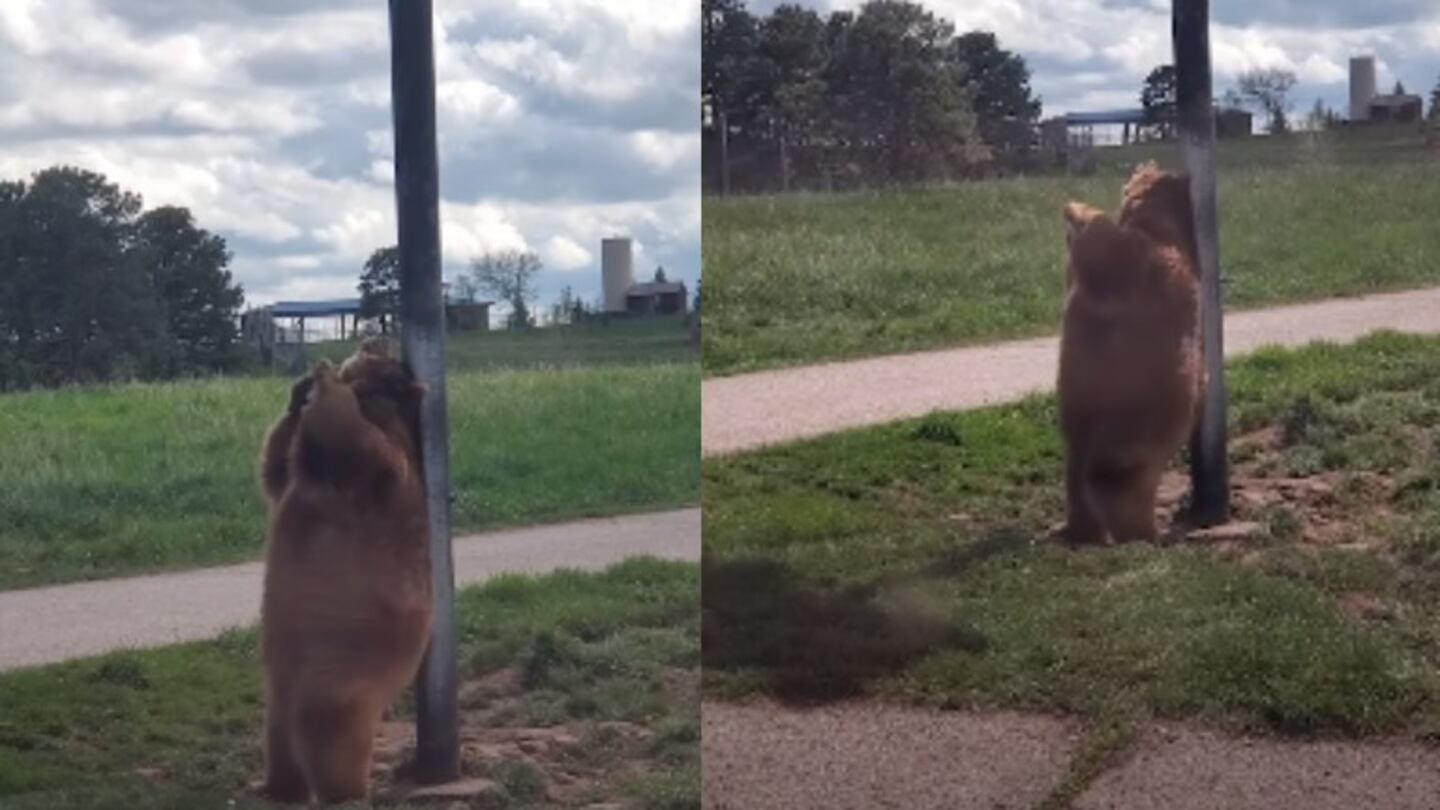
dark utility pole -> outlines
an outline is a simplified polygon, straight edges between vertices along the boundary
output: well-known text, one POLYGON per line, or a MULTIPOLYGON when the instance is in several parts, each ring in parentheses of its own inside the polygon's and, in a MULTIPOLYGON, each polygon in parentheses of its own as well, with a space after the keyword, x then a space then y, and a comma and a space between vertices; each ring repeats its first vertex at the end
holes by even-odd
POLYGON ((1202 410, 1191 444, 1192 520, 1202 526, 1213 526, 1229 520, 1229 501, 1226 412, 1227 406, 1223 356, 1223 318, 1219 269, 1218 210, 1216 191, 1215 126, 1209 36, 1209 0, 1172 0, 1172 30, 1177 79, 1177 103, 1184 161, 1190 179, 1199 265, 1201 270, 1201 335, 1207 382, 1203 395, 1202 410))
POLYGON ((428 507, 434 612, 432 637, 416 685, 417 723, 416 780, 422 783, 448 782, 459 777, 458 707, 453 565, 450 532, 449 444, 445 370, 445 323, 442 297, 435 83, 431 0, 389 0, 391 48, 402 341, 404 360, 427 389, 421 413, 422 448, 428 507))

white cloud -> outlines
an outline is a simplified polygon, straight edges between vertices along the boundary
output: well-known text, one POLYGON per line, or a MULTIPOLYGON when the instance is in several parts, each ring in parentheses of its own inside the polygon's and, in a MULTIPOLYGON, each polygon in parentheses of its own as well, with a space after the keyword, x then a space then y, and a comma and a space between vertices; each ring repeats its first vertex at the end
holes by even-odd
MULTIPOLYGON (((1247 69, 1275 67, 1293 70, 1299 80, 1296 99, 1323 95, 1336 104, 1343 100, 1349 57, 1364 53, 1378 54, 1383 81, 1393 83, 1397 75, 1385 73, 1384 64, 1393 68, 1408 85, 1430 87, 1440 72, 1440 9, 1408 0, 1363 5, 1345 0, 1316 0, 1302 3, 1283 0, 1256 0, 1212 7, 1211 45, 1217 95, 1247 69)), ((1024 55, 1033 67, 1032 85, 1043 98, 1047 114, 1136 104, 1143 79, 1153 67, 1171 61, 1170 0, 929 0, 923 5, 955 23, 959 31, 979 29, 996 32, 1002 46, 1024 55), (1081 66, 1087 76, 1103 75, 1105 87, 1079 79, 1069 66, 1081 66)), ((857 8, 862 0, 812 1, 803 4, 818 8, 857 8)))
POLYGON ((683 164, 688 165, 698 165, 701 147, 701 140, 698 133, 675 133, 651 130, 642 130, 629 134, 629 140, 632 148, 650 165, 664 169, 683 164))
POLYGON ((456 124, 483 125, 514 118, 519 113, 521 106, 518 100, 486 81, 476 78, 439 82, 437 88, 437 102, 443 114, 448 114, 456 124))
MULTIPOLYGON (((393 143, 389 110, 388 29, 384 4, 323 0, 207 2, 166 7, 153 0, 0 0, 0 178, 19 178, 59 162, 99 171, 152 204, 190 206, 201 225, 225 236, 235 254, 232 269, 253 303, 283 297, 352 295, 359 266, 374 249, 395 242, 393 143)), ((541 287, 568 283, 587 296, 591 282, 564 275, 592 263, 598 240, 611 229, 645 235, 681 273, 699 273, 699 218, 678 212, 698 206, 698 136, 668 128, 667 120, 693 122, 693 74, 698 76, 698 4, 653 0, 523 0, 448 0, 439 7, 436 34, 438 134, 441 140, 442 242, 445 263, 451 269, 486 251, 538 247, 551 270, 541 287)))
POLYGON ((562 271, 569 272, 592 266, 593 260, 592 254, 569 237, 557 235, 550 238, 546 243, 541 255, 547 267, 562 271))

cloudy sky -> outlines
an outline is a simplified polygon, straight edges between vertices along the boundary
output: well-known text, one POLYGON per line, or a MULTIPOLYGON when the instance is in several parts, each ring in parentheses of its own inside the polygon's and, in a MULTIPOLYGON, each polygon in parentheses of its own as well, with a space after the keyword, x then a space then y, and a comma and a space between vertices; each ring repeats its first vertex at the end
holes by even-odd
MULTIPOLYGON (((1426 96, 1440 78, 1440 4, 1432 0, 1211 0, 1212 50, 1217 96, 1233 85, 1237 73, 1254 68, 1282 67, 1295 71, 1299 81, 1292 95, 1299 115, 1308 112, 1317 97, 1343 111, 1348 105, 1348 59, 1353 55, 1375 55, 1379 89, 1389 92, 1398 78, 1409 91, 1426 96)), ((1043 100, 1046 114, 1137 106, 1143 77, 1156 65, 1171 61, 1169 2, 1165 0, 922 0, 923 4, 956 25, 958 30, 984 29, 997 33, 1003 46, 1023 54, 1033 71, 1032 85, 1043 100)), ((823 11, 861 6, 860 0, 804 0, 803 4, 823 11)), ((761 14, 778 4, 773 0, 750 2, 751 10, 761 14)))
MULTIPOLYGON (((372 250, 395 241, 387 8, 385 0, 0 0, 0 177, 19 180, 48 165, 66 163, 102 172, 152 205, 190 206, 203 226, 226 237, 249 302, 353 295, 360 266, 372 250)), ((447 279, 485 251, 515 248, 535 250, 546 264, 540 287, 546 304, 567 283, 589 300, 598 297, 600 240, 609 234, 634 236, 637 277, 663 264, 669 276, 694 281, 699 271, 700 225, 698 108, 699 0, 435 0, 444 258, 447 279)))

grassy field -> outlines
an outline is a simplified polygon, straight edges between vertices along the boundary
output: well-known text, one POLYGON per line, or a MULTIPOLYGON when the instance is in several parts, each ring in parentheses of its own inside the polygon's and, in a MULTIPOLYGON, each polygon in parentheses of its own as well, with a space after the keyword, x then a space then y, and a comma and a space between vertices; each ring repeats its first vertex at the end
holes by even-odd
POLYGON ((720 697, 766 693, 798 702, 871 694, 951 708, 994 707, 1078 714, 1093 721, 1102 747, 1125 737, 1113 729, 1147 717, 1192 718, 1235 731, 1347 737, 1391 733, 1440 738, 1440 340, 1383 335, 1350 346, 1262 352, 1231 367, 1234 487, 1237 519, 1250 522, 1227 539, 1070 550, 1042 538, 1063 517, 1062 458, 1053 398, 865 429, 704 464, 703 651, 707 691, 720 697))
MULTIPOLYGON (((523 331, 499 330, 481 333, 454 333, 447 340, 447 366, 454 372, 528 369, 696 362, 700 355, 699 347, 690 340, 688 324, 683 317, 617 319, 607 322, 594 321, 570 326, 537 328, 523 331)), ((342 360, 354 351, 358 341, 329 341, 308 347, 307 356, 342 360)))
MULTIPOLYGON (((1143 146, 1102 151, 1102 172, 1090 177, 1039 177, 906 190, 706 200, 703 230, 706 276, 704 359, 707 374, 725 374, 767 367, 1050 333, 1057 328, 1063 289, 1064 246, 1061 207, 1067 200, 1087 200, 1114 210, 1124 177, 1137 160, 1152 156, 1174 166, 1174 146, 1143 146)), ((1430 285, 1440 282, 1440 229, 1433 226, 1440 203, 1440 153, 1427 152, 1416 129, 1222 143, 1220 150, 1221 255, 1227 305, 1242 308, 1315 298, 1430 285)))
MULTIPOLYGON (((263 436, 288 399, 288 382, 270 377, 32 392, 0 398, 0 589, 248 559, 258 556, 263 534, 263 506, 256 486, 255 463, 263 436)), ((685 505, 698 499, 699 366, 692 364, 458 374, 449 379, 452 466, 456 529, 461 531, 685 505)))
MULTIPOLYGON (((494 780, 495 786, 468 806, 487 808, 617 806, 654 810, 700 808, 697 571, 694 565, 637 559, 598 574, 558 573, 540 578, 508 577, 460 593, 458 608, 462 666, 462 725, 480 736, 491 753, 466 756, 464 774, 494 780), (521 732, 550 742, 540 754, 527 754, 510 743, 521 732)), ((258 808, 269 806, 246 796, 246 785, 259 778, 261 703, 254 631, 231 633, 215 641, 140 652, 128 652, 0 676, 0 805, 10 810, 95 809, 174 810, 202 807, 258 808)), ((401 706, 395 717, 407 720, 411 710, 401 706)), ((379 801, 378 806, 407 806, 399 801, 379 801)))

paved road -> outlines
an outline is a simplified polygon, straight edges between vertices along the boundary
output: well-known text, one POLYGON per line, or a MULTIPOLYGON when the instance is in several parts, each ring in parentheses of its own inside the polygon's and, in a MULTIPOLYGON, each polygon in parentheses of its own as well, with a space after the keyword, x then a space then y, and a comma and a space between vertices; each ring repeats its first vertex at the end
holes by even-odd
MULTIPOLYGON (((706 704, 703 715, 704 805, 711 810, 865 810, 879 807, 912 810, 1030 810, 1060 785, 1080 749, 1081 730, 1075 720, 1008 713, 941 712, 870 702, 847 703, 803 711, 761 702, 753 704, 706 704)), ((1158 725, 1145 730, 1128 756, 1121 756, 1069 805, 1077 810, 1423 810, 1440 808, 1440 749, 1398 740, 1361 743, 1303 742, 1231 737, 1174 725, 1158 725)))
MULTIPOLYGON (((704 380, 702 391, 703 420, 702 453, 706 456, 721 455, 851 428, 919 416, 938 409, 961 410, 1012 401, 1053 387, 1057 369, 1058 343, 1053 337, 991 345, 863 359, 704 380)), ((1434 288, 1236 313, 1226 316, 1226 356, 1236 356, 1266 345, 1303 345, 1320 339, 1346 343, 1380 328, 1417 333, 1440 333, 1440 289, 1434 288)))
MULTIPOLYGON (((0 592, 0 671, 61 661, 129 647, 152 647, 213 637, 227 628, 250 625, 258 620, 261 580, 261 564, 254 563, 141 577, 0 592)), ((455 539, 456 582, 473 585, 501 573, 543 573, 559 568, 597 570, 635 554, 698 561, 700 552, 700 510, 685 510, 610 518, 501 531, 455 539)))

